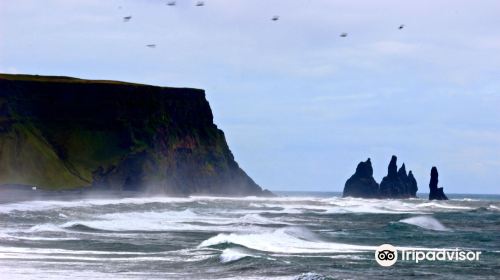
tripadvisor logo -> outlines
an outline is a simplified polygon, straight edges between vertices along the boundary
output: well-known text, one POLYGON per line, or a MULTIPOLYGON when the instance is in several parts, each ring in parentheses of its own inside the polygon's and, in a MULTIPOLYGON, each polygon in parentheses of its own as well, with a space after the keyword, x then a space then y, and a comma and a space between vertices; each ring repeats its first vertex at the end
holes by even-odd
MULTIPOLYGON (((460 249, 450 250, 445 249, 421 250, 416 249, 406 250, 403 249, 399 251, 400 261, 413 261, 417 263, 424 260, 429 261, 479 261, 481 251, 459 250, 460 249)), ((378 247, 375 252, 375 260, 380 265, 386 267, 394 265, 398 260, 398 250, 393 246, 389 244, 383 244, 378 247)))
POLYGON ((389 244, 383 244, 378 247, 375 252, 375 259, 379 265, 387 267, 387 266, 391 266, 396 262, 398 258, 398 254, 397 249, 393 246, 389 244))

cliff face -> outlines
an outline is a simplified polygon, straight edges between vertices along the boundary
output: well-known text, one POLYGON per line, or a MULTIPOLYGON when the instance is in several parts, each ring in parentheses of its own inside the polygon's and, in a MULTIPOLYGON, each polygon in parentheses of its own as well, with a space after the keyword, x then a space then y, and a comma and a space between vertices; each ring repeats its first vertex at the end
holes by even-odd
POLYGON ((158 87, 110 81, 93 81, 62 77, 54 77, 0 74, 0 185, 29 185, 49 189, 70 189, 84 187, 118 190, 132 190, 181 195, 193 194, 258 195, 267 194, 239 167, 227 145, 223 132, 213 123, 213 116, 203 90, 198 89, 158 87))

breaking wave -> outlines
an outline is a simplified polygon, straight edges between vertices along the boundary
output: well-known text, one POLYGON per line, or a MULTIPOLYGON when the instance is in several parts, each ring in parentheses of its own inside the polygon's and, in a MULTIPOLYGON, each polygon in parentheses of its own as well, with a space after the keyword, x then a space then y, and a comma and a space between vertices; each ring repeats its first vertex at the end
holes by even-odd
POLYGON ((208 239, 202 242, 198 247, 210 247, 225 244, 234 244, 260 251, 279 253, 301 254, 302 253, 321 253, 352 252, 357 252, 374 250, 376 246, 367 246, 328 242, 322 241, 316 237, 313 233, 304 228, 287 227, 264 233, 238 234, 233 233, 229 234, 223 233, 208 239))
POLYGON ((439 231, 450 231, 450 229, 446 227, 440 222, 436 219, 431 216, 415 216, 417 217, 413 217, 405 219, 400 220, 399 222, 408 224, 420 227, 425 229, 439 231))
POLYGON ((232 262, 248 257, 256 257, 256 256, 249 253, 242 249, 238 248, 226 248, 228 249, 224 249, 219 257, 221 263, 227 263, 232 262))

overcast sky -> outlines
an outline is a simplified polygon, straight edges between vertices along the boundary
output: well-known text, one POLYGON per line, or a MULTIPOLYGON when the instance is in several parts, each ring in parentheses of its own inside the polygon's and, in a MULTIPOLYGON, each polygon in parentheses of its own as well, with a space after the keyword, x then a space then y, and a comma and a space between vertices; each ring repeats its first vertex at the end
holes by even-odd
POLYGON ((95 79, 112 79, 166 86, 194 87, 205 89, 218 126, 225 132, 230 147, 242 168, 261 186, 275 190, 341 191, 346 179, 352 175, 358 162, 371 156, 377 182, 386 174, 388 162, 393 154, 416 174, 420 192, 427 192, 431 166, 438 166, 441 184, 447 193, 500 193, 500 1, 420 0, 416 1, 252 0, 205 0, 205 7, 195 7, 195 1, 181 0, 173 7, 160 0, 0 0, 0 72, 71 76, 95 79), (279 21, 270 21, 275 14, 281 16, 279 21), (123 16, 133 16, 129 22, 123 22, 123 16), (343 32, 350 34, 345 39, 338 35, 343 32), (147 48, 146 44, 157 44, 156 48, 147 48))

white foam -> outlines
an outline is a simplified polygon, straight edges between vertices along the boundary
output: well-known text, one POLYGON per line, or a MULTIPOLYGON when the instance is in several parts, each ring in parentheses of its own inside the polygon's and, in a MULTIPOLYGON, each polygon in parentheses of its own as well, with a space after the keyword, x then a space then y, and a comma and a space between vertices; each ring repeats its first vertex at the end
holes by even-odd
POLYGON ((11 203, 0 205, 0 213, 6 213, 14 211, 42 211, 63 208, 85 207, 109 205, 129 204, 133 204, 137 205, 151 203, 180 203, 191 202, 195 200, 194 198, 164 197, 141 197, 139 198, 127 198, 105 199, 88 199, 64 201, 60 200, 46 200, 28 201, 16 203, 11 203))
POLYGON ((376 214, 407 213, 419 213, 440 211, 440 209, 447 210, 468 210, 473 208, 465 206, 455 205, 460 202, 471 202, 474 200, 466 199, 459 201, 438 202, 436 201, 431 202, 421 199, 399 200, 401 199, 387 200, 331 197, 329 198, 307 197, 241 197, 243 198, 224 197, 192 196, 183 198, 175 197, 151 197, 129 198, 101 199, 87 199, 67 201, 30 201, 17 203, 13 203, 0 205, 0 213, 5 213, 13 211, 42 211, 55 209, 96 206, 129 204, 132 206, 153 203, 160 203, 166 206, 174 203, 178 204, 196 202, 200 205, 209 205, 220 202, 231 201, 242 201, 249 202, 248 205, 254 213, 275 213, 298 214, 308 211, 314 211, 320 213, 372 213, 376 214), (280 208, 280 210, 266 208, 280 208))
POLYGON ((294 254, 309 253, 323 253, 346 252, 357 252, 374 250, 375 246, 366 246, 346 244, 341 243, 325 242, 315 238, 313 234, 305 229, 301 228, 290 228, 289 227, 263 233, 239 234, 232 233, 228 234, 223 233, 208 239, 202 242, 198 247, 208 247, 216 245, 229 243, 236 244, 252 249, 262 251, 278 253, 290 253, 294 254))
MULTIPOLYGON (((281 221, 277 221, 267 218, 264 217, 259 214, 247 214, 235 220, 239 223, 248 224, 259 224, 263 225, 278 224, 289 224, 281 221)), ((234 224, 234 221, 229 222, 234 224)))
POLYGON ((48 224, 41 224, 33 226, 29 229, 26 231, 30 233, 37 232, 54 232, 65 231, 65 229, 60 227, 56 225, 51 223, 46 223, 48 224))
POLYGON ((427 202, 429 203, 424 203, 417 205, 417 207, 426 208, 438 208, 447 209, 466 210, 470 210, 475 208, 465 206, 451 205, 447 203, 443 202, 427 202))
POLYGON ((223 250, 220 256, 219 256, 221 263, 227 263, 236 261, 246 257, 255 257, 257 256, 251 254, 244 250, 239 248, 228 248, 224 250, 223 250))
POLYGON ((77 238, 63 237, 47 237, 27 236, 19 236, 12 233, 10 234, 4 233, 0 233, 0 240, 21 240, 40 241, 58 241, 77 240, 81 240, 77 238))
POLYGON ((99 230, 110 231, 225 231, 247 231, 252 230, 261 225, 279 224, 284 225, 288 223, 277 220, 270 219, 257 214, 233 215, 223 215, 219 213, 205 214, 199 214, 189 209, 181 211, 139 212, 125 212, 104 214, 90 219, 69 221, 58 225, 51 223, 37 225, 30 228, 27 232, 64 231, 69 231, 68 228, 79 225, 99 230))
POLYGON ((406 218, 408 219, 403 219, 398 222, 400 222, 417 226, 426 229, 438 231, 448 231, 450 230, 441 223, 436 219, 431 216, 415 216, 417 217, 406 218))

